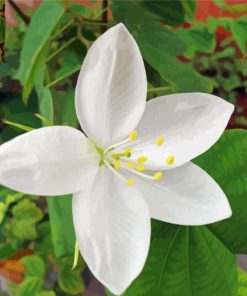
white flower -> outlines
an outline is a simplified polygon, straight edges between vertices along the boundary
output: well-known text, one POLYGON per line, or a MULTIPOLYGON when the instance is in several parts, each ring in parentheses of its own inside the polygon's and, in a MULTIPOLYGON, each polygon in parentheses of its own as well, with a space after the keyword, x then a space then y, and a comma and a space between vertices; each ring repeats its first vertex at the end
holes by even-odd
POLYGON ((76 91, 76 108, 79 121, 88 138, 74 128, 62 126, 46 127, 29 132, 0 146, 0 183, 15 190, 29 194, 44 195, 60 195, 73 193, 73 216, 76 235, 82 255, 95 276, 115 294, 121 294, 140 273, 148 253, 150 238, 150 217, 172 223, 187 225, 202 225, 225 219, 231 215, 231 209, 223 192, 213 179, 204 171, 189 161, 209 149, 221 136, 234 109, 232 105, 213 95, 198 93, 177 94, 159 97, 146 103, 147 82, 143 61, 136 43, 125 27, 121 23, 109 30, 98 39, 89 50, 79 76, 76 91))

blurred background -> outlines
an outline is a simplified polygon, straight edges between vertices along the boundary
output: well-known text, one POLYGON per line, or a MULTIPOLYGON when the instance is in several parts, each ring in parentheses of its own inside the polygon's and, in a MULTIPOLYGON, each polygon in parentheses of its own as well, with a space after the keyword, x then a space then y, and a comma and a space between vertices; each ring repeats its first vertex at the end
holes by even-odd
MULTIPOLYGON (((201 91, 215 94, 234 104, 236 108, 227 128, 247 128, 247 1, 229 0, 121 1, 39 0, 0 0, 0 7, 0 144, 22 133, 38 127, 57 124, 79 127, 74 108, 74 91, 79 70, 87 51, 96 38, 118 22, 124 22, 138 43, 144 59, 148 78, 148 99, 158 96, 172 93, 201 91)), ((41 296, 68 295, 105 296, 102 286, 93 278, 81 257, 77 268, 72 270, 75 239, 71 215, 71 196, 64 196, 58 199, 50 197, 28 196, 0 187, 0 295, 41 296), (40 292, 32 292, 31 287, 37 288, 40 292)), ((244 256, 239 256, 239 264, 247 270, 244 256)))

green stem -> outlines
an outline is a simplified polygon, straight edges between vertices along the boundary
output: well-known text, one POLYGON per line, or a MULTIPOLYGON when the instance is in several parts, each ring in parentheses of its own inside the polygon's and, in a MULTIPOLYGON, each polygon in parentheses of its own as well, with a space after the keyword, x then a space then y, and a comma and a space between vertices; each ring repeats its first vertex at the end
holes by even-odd
POLYGON ((2 122, 11 126, 13 126, 21 130, 27 131, 28 132, 34 130, 34 128, 24 125, 10 121, 8 120, 4 119, 1 121, 4 121, 2 122))
POLYGON ((51 60, 59 53, 65 48, 69 46, 71 44, 76 40, 77 40, 77 37, 73 37, 73 38, 69 40, 69 41, 65 43, 56 51, 52 54, 46 59, 46 63, 47 63, 51 60))
POLYGON ((71 20, 64 26, 60 29, 52 36, 51 37, 52 40, 56 38, 58 36, 69 27, 74 23, 74 19, 71 20))
POLYGON ((71 75, 76 72, 80 70, 81 66, 80 64, 79 66, 78 66, 69 72, 53 81, 47 85, 45 87, 49 88, 63 80, 71 75))
POLYGON ((148 93, 153 92, 159 92, 173 89, 173 86, 162 86, 164 87, 160 87, 150 88, 148 89, 148 93))

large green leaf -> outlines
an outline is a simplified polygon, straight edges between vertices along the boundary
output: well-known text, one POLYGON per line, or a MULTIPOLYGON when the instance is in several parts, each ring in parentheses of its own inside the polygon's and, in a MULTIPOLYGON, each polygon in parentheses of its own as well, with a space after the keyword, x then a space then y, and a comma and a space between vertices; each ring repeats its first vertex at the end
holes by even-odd
POLYGON ((64 13, 64 8, 56 1, 43 1, 40 6, 36 9, 31 22, 27 30, 23 43, 20 62, 20 67, 17 76, 21 82, 23 86, 23 98, 26 103, 30 93, 32 89, 36 73, 43 63, 49 40, 54 29, 56 27, 64 13))
POLYGON ((122 1, 114 1, 111 7, 114 18, 119 22, 124 22, 135 38, 140 48, 142 54, 145 61, 160 74, 161 78, 169 83, 174 92, 191 92, 195 91, 208 92, 212 92, 213 85, 211 81, 197 73, 190 65, 186 65, 176 58, 186 50, 186 46, 183 40, 174 32, 167 27, 159 25, 158 23, 151 20, 145 10, 136 2, 122 1))
POLYGON ((162 78, 170 83, 171 87, 173 87, 174 92, 211 92, 213 87, 213 83, 207 78, 203 77, 199 74, 189 65, 184 64, 174 57, 168 54, 164 51, 159 50, 153 43, 144 41, 141 35, 137 37, 137 41, 140 47, 142 54, 144 58, 153 68, 157 70, 162 78))
POLYGON ((74 255, 75 241, 75 234, 73 225, 72 214, 72 201, 71 196, 67 195, 69 196, 49 197, 47 199, 50 219, 52 238, 54 249, 55 254, 57 258, 72 256, 74 255))
POLYGON ((119 22, 123 22, 128 28, 135 37, 141 36, 139 37, 146 41, 154 44, 160 51, 164 51, 173 56, 178 56, 183 53, 186 49, 186 45, 177 34, 166 26, 161 26, 156 22, 152 21, 149 16, 146 10, 137 3, 128 1, 113 1, 111 7, 114 18, 119 22), (159 40, 159 42, 156 41, 159 40))
POLYGON ((238 271, 238 285, 239 283, 238 291, 238 295, 241 296, 247 296, 247 273, 243 270, 239 268, 238 271))
POLYGON ((46 70, 44 66, 37 71, 35 81, 35 87, 37 92, 39 105, 39 113, 45 118, 52 124, 53 122, 53 100, 52 95, 50 89, 44 86, 44 78, 45 72, 46 70))
MULTIPOLYGON (((237 272, 235 258, 227 248, 207 227, 185 227, 173 225, 157 221, 153 221, 152 226, 152 239, 148 258, 143 271, 130 287, 123 295, 126 296, 147 296, 151 295, 168 296, 189 296, 193 295, 200 296, 206 296, 210 295, 219 296, 233 296, 237 295, 237 272)), ((109 296, 113 294, 108 292, 109 296)))
POLYGON ((243 130, 231 130, 225 132, 218 142, 208 151, 193 161, 210 174, 221 187, 224 191, 229 200, 233 213, 232 217, 224 221, 222 221, 208 226, 235 254, 243 253, 247 254, 247 172, 247 160, 246 156, 247 146, 247 131, 243 130))
POLYGON ((193 161, 210 174, 218 183, 224 191, 229 200, 233 213, 232 217, 226 220, 205 226, 197 227, 185 227, 168 224, 157 221, 153 221, 152 230, 152 240, 149 255, 143 271, 130 287, 124 295, 127 296, 136 296, 157 295, 172 296, 183 295, 187 296, 196 295, 234 296, 237 295, 237 273, 234 255, 231 253, 247 253, 247 172, 246 167, 247 161, 246 157, 247 143, 247 131, 243 130, 231 130, 225 132, 218 142, 210 149, 205 153, 193 161))
POLYGON ((152 12, 158 20, 163 21, 167 24, 173 26, 182 24, 184 21, 184 11, 183 6, 182 6, 180 1, 169 0, 157 1, 149 1, 141 0, 140 3, 142 6, 152 12))

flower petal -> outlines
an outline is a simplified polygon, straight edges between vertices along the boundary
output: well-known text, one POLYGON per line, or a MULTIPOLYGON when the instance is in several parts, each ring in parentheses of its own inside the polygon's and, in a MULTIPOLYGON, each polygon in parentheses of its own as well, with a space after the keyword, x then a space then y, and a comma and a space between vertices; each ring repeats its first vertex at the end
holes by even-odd
POLYGON ((137 188, 141 191, 149 207, 151 217, 160 220, 171 223, 183 225, 204 225, 225 219, 231 216, 231 209, 225 195, 219 186, 206 172, 196 165, 190 162, 172 170, 164 171, 164 177, 162 181, 152 181, 144 179, 138 179, 136 183, 137 188))
POLYGON ((135 41, 123 24, 120 24, 110 29, 96 40, 88 52, 83 64, 78 80, 76 90, 76 106, 77 114, 83 130, 85 131, 89 138, 93 139, 97 144, 105 148, 109 145, 118 142, 128 135, 132 129, 136 127, 143 113, 145 106, 147 85, 146 76, 144 65, 139 49, 135 41))
POLYGON ((148 252, 150 240, 150 218, 147 206, 140 193, 134 187, 130 187, 125 184, 114 175, 106 168, 101 168, 96 176, 84 190, 78 193, 74 194, 73 203, 73 215, 75 230, 81 253, 94 275, 108 288, 115 294, 121 294, 131 283, 136 278, 143 268, 148 252))
POLYGON ((54 126, 50 127, 46 127, 34 130, 18 137, 0 146, 0 183, 5 186, 15 190, 29 194, 42 195, 61 195, 79 191, 85 186, 85 177, 89 175, 94 171, 98 169, 97 158, 97 154, 89 144, 84 135, 79 131, 71 127, 59 126, 54 126))
POLYGON ((139 135, 139 141, 135 143, 137 147, 143 147, 135 149, 132 155, 133 160, 139 156, 144 155, 148 157, 148 161, 145 163, 147 168, 154 170, 174 168, 187 162, 206 151, 219 139, 225 128, 234 109, 233 105, 213 95, 200 93, 186 93, 182 94, 176 94, 160 97, 152 100, 147 103, 146 109, 140 122, 137 128, 139 135), (165 138, 164 144, 160 146, 155 144, 155 139, 160 136, 165 138), (165 162, 170 155, 174 155, 174 162, 171 166, 165 162))

